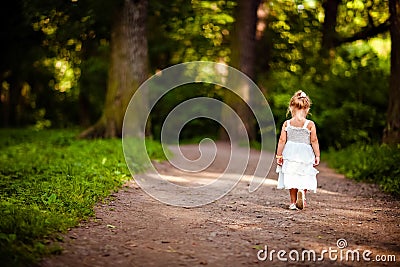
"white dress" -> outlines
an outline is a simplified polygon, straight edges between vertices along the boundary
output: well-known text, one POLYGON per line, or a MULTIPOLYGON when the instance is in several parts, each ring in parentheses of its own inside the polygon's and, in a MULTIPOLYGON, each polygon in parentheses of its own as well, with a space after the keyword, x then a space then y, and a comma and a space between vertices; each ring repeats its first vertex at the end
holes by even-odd
POLYGON ((317 186, 316 174, 320 172, 312 166, 315 162, 315 157, 310 140, 310 131, 306 128, 310 120, 306 120, 303 127, 295 127, 290 125, 290 121, 287 119, 287 126, 285 130, 287 133, 287 140, 282 154, 283 158, 283 166, 278 165, 276 171, 279 175, 277 189, 290 189, 294 188, 299 189, 307 189, 316 192, 317 186))

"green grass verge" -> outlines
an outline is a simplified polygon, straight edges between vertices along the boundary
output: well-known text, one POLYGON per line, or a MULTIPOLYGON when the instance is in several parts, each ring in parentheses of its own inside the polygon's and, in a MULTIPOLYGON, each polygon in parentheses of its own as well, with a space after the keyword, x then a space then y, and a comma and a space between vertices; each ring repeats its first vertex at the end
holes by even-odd
MULTIPOLYGON (((39 258, 46 254, 59 252, 60 248, 46 244, 51 240, 62 238, 60 234, 92 215, 95 203, 101 201, 113 191, 117 190, 123 183, 131 177, 124 158, 120 139, 98 140, 78 140, 74 137, 78 134, 78 130, 46 130, 42 131, 2 129, 0 133, 0 258, 1 266, 24 266, 32 264, 39 258)), ((165 159, 159 143, 148 140, 146 143, 152 159, 165 159)), ((138 164, 137 171, 142 168, 138 164)))
POLYGON ((385 145, 375 145, 355 144, 344 149, 337 151, 332 150, 323 156, 327 159, 329 166, 344 174, 346 177, 354 179, 358 181, 364 181, 379 184, 384 191, 398 197, 400 197, 400 145, 395 145, 391 146, 385 145))

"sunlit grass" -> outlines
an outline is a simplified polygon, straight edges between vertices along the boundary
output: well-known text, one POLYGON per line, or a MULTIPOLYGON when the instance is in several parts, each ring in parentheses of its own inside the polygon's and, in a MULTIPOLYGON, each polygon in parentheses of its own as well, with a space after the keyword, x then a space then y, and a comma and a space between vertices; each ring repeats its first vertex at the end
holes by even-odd
POLYGON ((331 151, 324 156, 328 161, 329 165, 345 175, 349 178, 359 181, 365 181, 379 184, 383 191, 390 193, 396 196, 400 196, 400 171, 399 167, 400 155, 400 145, 395 145, 391 146, 385 145, 377 145, 355 144, 338 151, 331 151))
MULTIPOLYGON (((117 190, 126 181, 132 177, 125 163, 120 139, 100 140, 79 140, 75 138, 78 132, 69 130, 47 130, 43 131, 27 130, 0 130, 0 164, 1 168, 0 179, 0 256, 3 266, 22 266, 29 265, 42 255, 58 252, 60 248, 47 246, 46 243, 55 238, 58 234, 75 225, 81 220, 93 215, 93 207, 95 203, 107 197, 111 192, 117 190)), ((152 141, 146 142, 153 159, 163 159, 164 155, 159 144, 152 141)), ((136 165, 135 171, 140 171, 142 166, 136 165)))

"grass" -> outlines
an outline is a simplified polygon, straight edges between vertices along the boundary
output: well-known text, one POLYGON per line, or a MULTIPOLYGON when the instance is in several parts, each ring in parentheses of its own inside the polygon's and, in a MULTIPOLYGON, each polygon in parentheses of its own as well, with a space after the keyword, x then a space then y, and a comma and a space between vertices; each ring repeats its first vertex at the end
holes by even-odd
MULTIPOLYGON (((0 259, 3 266, 25 266, 31 264, 44 255, 60 252, 60 248, 48 245, 50 241, 61 237, 60 233, 64 232, 69 228, 75 226, 82 220, 86 219, 94 214, 93 208, 96 203, 104 199, 112 192, 117 190, 126 181, 132 177, 125 162, 120 139, 98 140, 76 140, 77 130, 18 130, 2 129, 0 133, 0 244, 0 259)), ((158 143, 148 140, 146 143, 152 159, 163 159, 164 155, 158 143)), ((138 164, 135 171, 140 171, 142 167, 138 164)))
POLYGON ((355 144, 344 149, 337 151, 330 150, 324 157, 327 159, 329 166, 335 168, 338 172, 343 173, 346 177, 360 181, 370 182, 379 184, 383 191, 391 194, 400 198, 400 169, 399 165, 400 159, 400 145, 395 145, 391 146, 385 145, 377 145, 355 144))

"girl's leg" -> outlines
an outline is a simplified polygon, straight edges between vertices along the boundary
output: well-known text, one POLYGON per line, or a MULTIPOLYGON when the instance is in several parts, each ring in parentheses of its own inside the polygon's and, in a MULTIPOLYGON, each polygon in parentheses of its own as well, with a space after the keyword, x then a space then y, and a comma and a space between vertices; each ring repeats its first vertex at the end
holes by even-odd
POLYGON ((304 189, 302 190, 298 190, 296 205, 297 208, 302 209, 305 207, 305 194, 306 190, 304 189))
POLYGON ((290 195, 290 203, 296 203, 297 197, 297 195, 298 189, 291 188, 293 189, 289 189, 290 195))
POLYGON ((304 189, 304 208, 306 205, 306 195, 307 189, 304 189))

